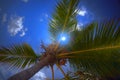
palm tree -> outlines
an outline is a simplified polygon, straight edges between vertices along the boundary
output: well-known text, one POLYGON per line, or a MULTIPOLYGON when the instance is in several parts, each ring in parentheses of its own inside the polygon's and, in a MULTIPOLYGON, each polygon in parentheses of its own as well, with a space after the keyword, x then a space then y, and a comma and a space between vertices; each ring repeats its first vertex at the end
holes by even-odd
POLYGON ((47 46, 43 44, 41 44, 41 48, 45 49, 44 50, 43 54, 38 56, 28 44, 17 45, 13 45, 9 47, 1 47, 0 52, 0 62, 8 63, 12 66, 16 66, 19 68, 26 68, 24 67, 29 66, 33 66, 20 72, 9 78, 9 80, 26 80, 30 78, 41 69, 46 66, 50 66, 53 74, 53 78, 52 79, 54 80, 54 75, 53 66, 55 63, 64 75, 66 80, 70 78, 64 73, 64 72, 61 67, 61 65, 63 65, 68 61, 73 69, 75 70, 73 71, 78 71, 87 72, 104 79, 108 79, 113 78, 120 75, 120 71, 119 66, 120 68, 120 62, 119 58, 120 54, 120 20, 118 19, 114 19, 106 20, 102 22, 94 22, 84 27, 81 31, 77 30, 77 21, 76 17, 77 13, 77 8, 79 1, 80 0, 61 0, 57 5, 55 11, 55 13, 53 13, 52 18, 49 25, 50 25, 49 30, 51 34, 53 42, 53 43, 47 46), (71 37, 70 43, 68 45, 64 46, 60 45, 60 41, 57 41, 57 37, 61 32, 62 35, 64 33, 68 33, 71 37))

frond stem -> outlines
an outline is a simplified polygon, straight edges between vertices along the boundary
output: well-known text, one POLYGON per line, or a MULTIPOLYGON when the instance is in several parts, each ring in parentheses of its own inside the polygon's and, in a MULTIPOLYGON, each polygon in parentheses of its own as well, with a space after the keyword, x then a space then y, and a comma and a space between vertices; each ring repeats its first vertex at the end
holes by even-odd
POLYGON ((52 73, 52 80, 54 80, 54 70, 53 65, 50 66, 52 73))
POLYGON ((86 52, 96 51, 109 49, 113 49, 120 48, 120 45, 115 45, 117 46, 110 46, 98 48, 89 49, 85 50, 75 51, 72 52, 59 54, 58 57, 66 56, 72 54, 78 54, 86 52))
POLYGON ((65 78, 65 80, 69 80, 68 79, 64 71, 59 64, 56 64, 57 66, 60 70, 64 76, 65 78))
MULTIPOLYGON (((68 14, 66 16, 65 21, 63 26, 62 33, 63 34, 65 28, 67 23, 68 17, 69 19, 70 10, 72 3, 73 0, 72 0, 69 5, 68 12, 68 14)), ((56 45, 55 50, 58 48, 60 42, 56 45)))

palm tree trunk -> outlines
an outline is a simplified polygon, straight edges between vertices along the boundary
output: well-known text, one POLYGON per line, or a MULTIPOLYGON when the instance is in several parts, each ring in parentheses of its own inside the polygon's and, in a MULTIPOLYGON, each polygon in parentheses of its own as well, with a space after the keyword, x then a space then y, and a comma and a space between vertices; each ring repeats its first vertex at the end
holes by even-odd
POLYGON ((47 63, 51 63, 49 62, 53 59, 52 56, 49 55, 47 56, 43 59, 39 61, 41 62, 39 62, 30 68, 29 68, 18 73, 9 78, 8 80, 28 80, 30 78, 41 69, 45 66, 49 64, 47 63))
POLYGON ((52 80, 54 80, 54 70, 53 65, 49 66, 51 67, 52 75, 52 80))

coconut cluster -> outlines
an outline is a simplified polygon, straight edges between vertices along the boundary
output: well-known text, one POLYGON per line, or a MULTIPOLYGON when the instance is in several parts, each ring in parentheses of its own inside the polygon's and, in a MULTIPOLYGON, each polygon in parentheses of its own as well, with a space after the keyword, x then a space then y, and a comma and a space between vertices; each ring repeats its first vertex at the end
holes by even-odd
POLYGON ((58 46, 60 45, 57 43, 53 43, 55 44, 51 44, 47 46, 46 46, 43 44, 41 44, 41 47, 44 51, 41 58, 42 59, 49 55, 53 58, 51 62, 50 61, 49 65, 53 65, 57 63, 57 64, 61 65, 65 65, 67 60, 65 59, 67 58, 60 58, 56 55, 61 54, 67 52, 64 48, 58 46))

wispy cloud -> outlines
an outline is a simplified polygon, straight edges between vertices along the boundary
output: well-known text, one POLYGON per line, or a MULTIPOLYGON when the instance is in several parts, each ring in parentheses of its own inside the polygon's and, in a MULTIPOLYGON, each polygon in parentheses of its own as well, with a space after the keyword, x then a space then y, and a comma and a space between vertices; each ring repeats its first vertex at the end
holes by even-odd
POLYGON ((82 9, 78 9, 74 10, 78 12, 76 13, 81 16, 85 16, 87 12, 85 8, 82 7, 82 9))
POLYGON ((1 11, 2 11, 1 7, 0 10, 1 11))
POLYGON ((26 3, 30 0, 21 0, 26 3))
POLYGON ((48 18, 49 17, 48 14, 45 14, 45 17, 48 18))
POLYGON ((47 13, 43 13, 41 19, 40 17, 40 22, 43 22, 44 20, 48 20, 49 16, 47 13))
POLYGON ((40 22, 43 22, 43 19, 41 17, 40 22))
POLYGON ((20 32, 23 32, 19 35, 22 37, 26 34, 27 28, 24 29, 20 32))
POLYGON ((78 23, 76 29, 77 27, 77 30, 81 31, 82 29, 83 23, 78 23))
POLYGON ((7 14, 5 14, 7 13, 3 14, 2 19, 2 23, 5 23, 7 20, 7 14))
POLYGON ((40 71, 34 75, 30 80, 45 80, 43 79, 47 78, 45 74, 46 73, 44 73, 40 71))
POLYGON ((22 38, 25 34, 25 33, 27 30, 26 31, 23 25, 23 21, 24 17, 16 16, 12 16, 9 21, 8 27, 8 31, 12 37, 13 36, 14 36, 20 32, 21 33, 20 35, 22 38))

